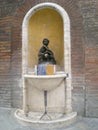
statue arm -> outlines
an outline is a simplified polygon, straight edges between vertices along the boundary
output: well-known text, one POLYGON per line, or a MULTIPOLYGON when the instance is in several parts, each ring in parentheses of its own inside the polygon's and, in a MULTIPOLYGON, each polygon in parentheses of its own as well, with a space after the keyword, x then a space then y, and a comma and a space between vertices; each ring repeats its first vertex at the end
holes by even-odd
POLYGON ((45 54, 41 52, 40 52, 39 51, 38 56, 41 56, 45 54))
POLYGON ((48 47, 45 46, 43 47, 47 50, 44 52, 50 55, 55 55, 53 53, 48 47))
POLYGON ((45 50, 43 46, 39 51, 38 56, 44 56, 45 52, 45 50))

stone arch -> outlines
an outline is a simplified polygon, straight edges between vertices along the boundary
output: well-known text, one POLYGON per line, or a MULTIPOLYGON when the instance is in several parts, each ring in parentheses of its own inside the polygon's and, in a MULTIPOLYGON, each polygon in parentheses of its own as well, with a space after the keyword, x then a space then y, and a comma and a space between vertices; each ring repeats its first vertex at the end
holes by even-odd
POLYGON ((23 68, 23 73, 26 73, 27 67, 26 69, 27 65, 27 61, 25 59, 24 61, 24 56, 27 59, 28 40, 28 36, 27 29, 29 20, 32 15, 37 11, 43 8, 50 8, 56 10, 61 16, 63 20, 64 32, 64 71, 69 74, 70 78, 71 76, 71 56, 70 58, 71 54, 71 50, 70 35, 70 20, 68 15, 66 11, 60 6, 54 3, 42 3, 40 4, 39 4, 30 9, 25 16, 23 21, 22 28, 22 39, 23 51, 22 49, 23 55, 23 63, 22 61, 23 65, 22 64, 23 68))

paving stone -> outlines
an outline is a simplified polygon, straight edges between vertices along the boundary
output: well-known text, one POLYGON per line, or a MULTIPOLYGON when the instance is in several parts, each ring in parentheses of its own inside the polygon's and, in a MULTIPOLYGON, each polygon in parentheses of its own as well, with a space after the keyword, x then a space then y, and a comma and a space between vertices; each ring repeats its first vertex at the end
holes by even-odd
POLYGON ((35 127, 31 124, 23 122, 20 121, 15 118, 14 113, 16 109, 10 109, 0 108, 0 130, 98 130, 98 118, 91 118, 77 117, 77 118, 76 122, 66 127, 60 128, 50 129, 52 128, 44 128, 46 129, 40 128, 33 128, 35 127))

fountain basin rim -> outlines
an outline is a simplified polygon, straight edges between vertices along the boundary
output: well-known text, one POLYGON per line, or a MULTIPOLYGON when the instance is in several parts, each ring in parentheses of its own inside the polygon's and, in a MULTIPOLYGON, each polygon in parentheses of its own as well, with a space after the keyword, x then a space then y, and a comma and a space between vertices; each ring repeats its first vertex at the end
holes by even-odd
POLYGON ((24 75, 23 79, 24 77, 24 80, 28 81, 28 82, 31 86, 36 88, 42 91, 48 91, 58 88, 56 87, 60 87, 62 83, 64 83, 65 78, 66 80, 67 75, 65 74, 61 74, 57 75, 48 75, 42 76, 44 75, 40 76, 42 75, 24 75))
POLYGON ((36 75, 24 74, 23 77, 26 78, 43 78, 41 79, 46 78, 46 79, 49 78, 62 78, 60 77, 64 78, 68 76, 67 75, 66 73, 62 74, 52 75, 36 75))

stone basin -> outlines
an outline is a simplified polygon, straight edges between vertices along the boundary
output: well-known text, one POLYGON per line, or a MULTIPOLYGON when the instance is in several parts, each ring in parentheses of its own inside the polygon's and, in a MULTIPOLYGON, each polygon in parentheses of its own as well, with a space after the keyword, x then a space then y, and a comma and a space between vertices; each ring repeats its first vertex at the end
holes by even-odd
POLYGON ((62 84, 60 83, 64 83, 63 82, 66 77, 66 74, 59 74, 57 75, 47 75, 43 76, 39 75, 24 75, 24 79, 34 87, 35 87, 40 90, 44 91, 46 91, 44 90, 49 91, 56 88, 56 87, 60 87, 58 86, 62 84))

